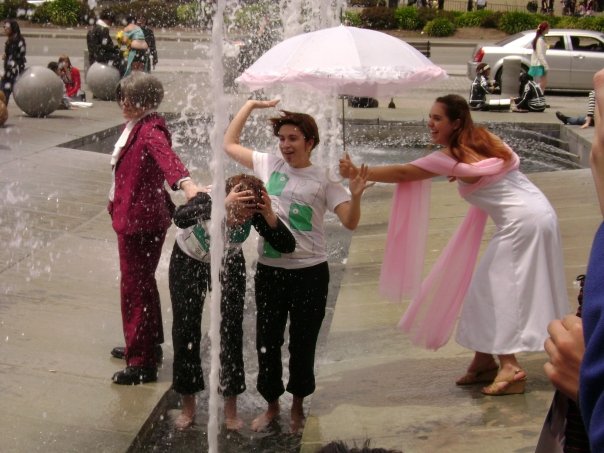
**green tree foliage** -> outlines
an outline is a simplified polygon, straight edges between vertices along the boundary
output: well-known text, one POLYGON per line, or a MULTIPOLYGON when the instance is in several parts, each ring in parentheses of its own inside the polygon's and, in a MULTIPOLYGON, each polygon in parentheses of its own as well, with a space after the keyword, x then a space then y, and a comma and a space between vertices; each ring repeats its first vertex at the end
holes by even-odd
POLYGON ((33 8, 28 4, 26 0, 4 0, 4 2, 0 2, 0 19, 13 19, 25 17, 27 15, 27 11, 33 8))

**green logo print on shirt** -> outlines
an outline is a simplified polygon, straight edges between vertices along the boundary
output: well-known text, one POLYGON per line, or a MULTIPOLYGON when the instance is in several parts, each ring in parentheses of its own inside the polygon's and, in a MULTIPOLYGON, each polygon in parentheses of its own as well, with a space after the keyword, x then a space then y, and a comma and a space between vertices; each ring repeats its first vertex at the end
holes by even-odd
POLYGON ((296 203, 292 203, 290 206, 289 215, 289 222, 291 227, 296 230, 301 231, 312 231, 312 209, 309 205, 296 203))
POLYGON ((193 229, 193 233, 196 238, 198 241, 202 249, 206 252, 208 252, 210 247, 210 239, 206 231, 203 226, 199 225, 195 225, 193 229))
POLYGON ((270 176, 268 181, 266 185, 267 193, 270 195, 280 196, 282 193, 286 185, 289 180, 289 178, 286 174, 277 172, 273 172, 270 176))
POLYGON ((271 258, 277 258, 281 257, 281 253, 272 247, 269 242, 265 240, 263 248, 263 256, 271 258))

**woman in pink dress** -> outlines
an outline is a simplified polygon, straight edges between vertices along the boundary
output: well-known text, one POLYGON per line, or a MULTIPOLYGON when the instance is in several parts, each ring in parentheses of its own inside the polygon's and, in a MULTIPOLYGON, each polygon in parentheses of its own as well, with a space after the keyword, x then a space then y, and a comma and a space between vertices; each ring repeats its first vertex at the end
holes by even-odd
MULTIPOLYGON (((473 123, 467 101, 456 94, 437 98, 431 109, 428 125, 434 143, 443 146, 440 150, 410 163, 368 168, 368 180, 398 184, 393 205, 380 284, 382 295, 399 301, 406 294, 413 299, 400 323, 401 329, 411 333, 412 342, 434 350, 447 343, 461 308, 456 338, 459 344, 476 352, 465 374, 455 382, 459 385, 491 383, 481 391, 489 396, 523 393, 527 376, 515 356, 518 352, 542 351, 549 321, 565 315, 568 311, 560 234, 555 212, 543 193, 518 170, 519 158, 500 138, 473 123), (421 279, 428 214, 429 180, 441 174, 457 181, 460 195, 471 204, 469 213, 422 284, 421 279), (475 264, 487 218, 491 218, 496 229, 475 271, 475 264)), ((347 156, 339 162, 343 177, 354 177, 358 170, 347 156)))

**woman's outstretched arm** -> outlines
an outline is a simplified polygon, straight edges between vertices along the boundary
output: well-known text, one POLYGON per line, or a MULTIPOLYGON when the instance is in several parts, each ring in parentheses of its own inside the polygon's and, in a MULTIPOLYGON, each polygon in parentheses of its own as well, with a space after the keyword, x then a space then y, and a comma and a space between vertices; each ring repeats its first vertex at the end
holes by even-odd
MULTIPOLYGON (((391 165, 368 167, 367 176, 367 180, 376 182, 393 183, 422 180, 431 178, 438 175, 422 169, 412 164, 393 164, 391 165)), ((359 170, 351 160, 347 153, 344 158, 339 160, 339 167, 341 175, 345 178, 353 179, 358 174, 359 170)))
POLYGON ((245 147, 240 144, 240 139, 243 128, 248 118, 254 109, 263 108, 272 108, 280 101, 275 99, 269 101, 249 100, 245 103, 231 121, 225 133, 223 145, 225 152, 233 159, 247 168, 253 169, 253 151, 245 147))

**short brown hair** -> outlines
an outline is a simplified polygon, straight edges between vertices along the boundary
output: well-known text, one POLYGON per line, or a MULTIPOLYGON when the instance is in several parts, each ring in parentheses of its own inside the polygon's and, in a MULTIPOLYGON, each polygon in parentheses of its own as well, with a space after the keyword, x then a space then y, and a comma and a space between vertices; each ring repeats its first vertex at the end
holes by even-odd
POLYGON ((225 186, 227 196, 235 186, 239 184, 241 185, 241 190, 251 190, 256 198, 256 203, 262 203, 262 191, 265 187, 263 182, 258 178, 252 175, 243 173, 236 175, 227 178, 225 186))
POLYGON ((314 143, 311 149, 313 149, 320 143, 318 127, 313 117, 307 114, 281 110, 281 117, 271 118, 270 121, 273 127, 273 132, 275 136, 279 136, 279 130, 283 125, 290 124, 300 129, 306 141, 313 139, 314 143))
POLYGON ((157 108, 163 99, 164 91, 162 83, 154 76, 141 71, 133 71, 131 74, 121 80, 116 90, 118 100, 128 99, 133 104, 145 110, 149 110, 157 108))

